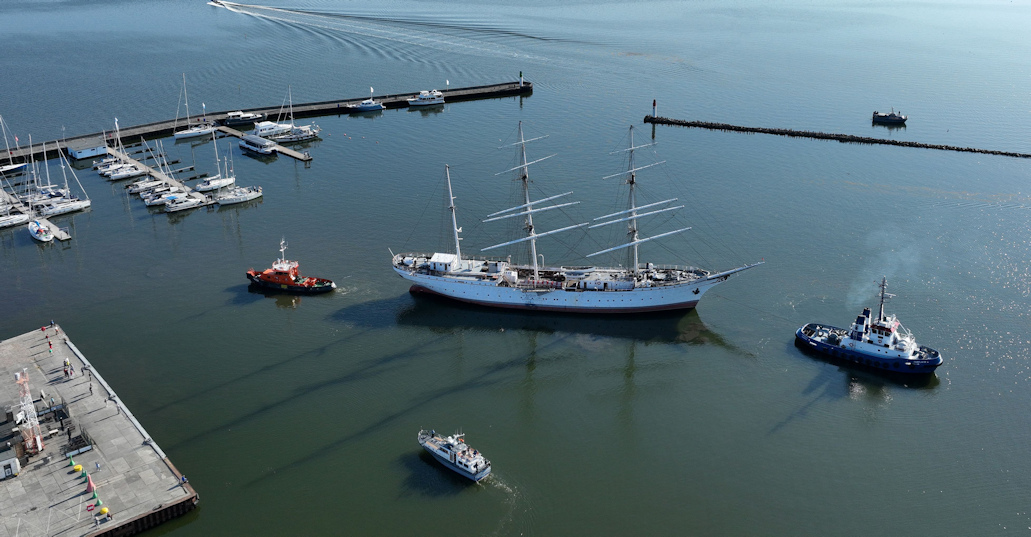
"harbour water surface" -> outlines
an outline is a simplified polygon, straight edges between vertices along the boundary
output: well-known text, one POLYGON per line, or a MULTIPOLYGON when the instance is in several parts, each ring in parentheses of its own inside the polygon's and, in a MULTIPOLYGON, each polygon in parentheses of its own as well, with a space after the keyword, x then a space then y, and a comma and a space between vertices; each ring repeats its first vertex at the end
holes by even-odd
MULTIPOLYGON (((253 159, 232 148, 238 183, 265 189, 260 203, 171 215, 154 212, 87 169, 77 172, 94 203, 91 212, 54 218, 74 236, 67 244, 36 245, 23 228, 0 231, 0 338, 9 338, 56 318, 201 494, 200 509, 158 531, 181 535, 409 535, 429 529, 475 535, 779 535, 824 534, 984 535, 1031 530, 1030 496, 1031 289, 1031 163, 1023 159, 644 125, 653 98, 668 117, 1027 152, 1031 114, 1031 11, 1025 3, 624 2, 377 2, 302 1, 223 9, 198 1, 0 2, 0 114, 22 141, 51 139, 174 117, 182 72, 189 81, 191 109, 226 110, 279 103, 290 88, 296 101, 484 84, 525 77, 536 84, 533 96, 450 104, 443 109, 318 118, 323 138, 305 147, 315 157, 309 168, 289 158, 253 159), (619 210, 625 201, 616 178, 629 125, 665 165, 640 177, 643 196, 679 198, 687 207, 674 219, 656 218, 646 234, 693 226, 674 240, 642 246, 642 260, 723 269, 764 259, 767 263, 719 285, 691 313, 603 319, 482 310, 412 296, 390 268, 390 252, 449 248, 450 217, 444 209, 444 164, 450 164, 465 251, 516 238, 519 227, 478 223, 488 214, 516 204, 513 177, 493 174, 515 166, 514 137, 519 120, 532 138, 531 158, 558 154, 530 170, 538 197, 572 191, 581 204, 538 225, 567 225, 619 210), (792 345, 794 329, 808 321, 844 325, 874 300, 881 275, 898 296, 886 308, 946 360, 933 379, 906 383, 844 368, 802 354, 792 345), (336 293, 300 298, 250 292, 243 272, 271 264, 282 236, 303 273, 337 280, 336 293), (416 443, 418 429, 461 430, 495 465, 492 476, 475 486, 437 465, 416 443), (894 107, 911 117, 903 130, 871 126, 869 114, 894 107)), ((584 264, 584 255, 621 239, 613 232, 540 241, 546 263, 584 264)), ((170 155, 214 173, 212 143, 164 141, 170 155)))

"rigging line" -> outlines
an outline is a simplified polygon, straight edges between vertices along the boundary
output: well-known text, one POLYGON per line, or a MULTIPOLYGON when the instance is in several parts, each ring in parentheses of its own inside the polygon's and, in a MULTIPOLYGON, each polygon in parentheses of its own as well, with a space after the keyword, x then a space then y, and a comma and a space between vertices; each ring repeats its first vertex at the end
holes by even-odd
POLYGON ((797 321, 779 315, 741 302, 710 291, 709 294, 733 303, 763 314, 773 317, 791 324, 791 326, 798 325, 797 321))
MULTIPOLYGON (((411 227, 409 236, 407 237, 402 245, 402 249, 406 249, 408 244, 413 236, 416 230, 421 228, 417 223, 424 221, 425 214, 428 209, 430 204, 432 200, 432 196, 424 206, 423 210, 418 219, 414 222, 417 222, 411 227)), ((436 186, 434 190, 440 189, 441 185, 443 181, 443 176, 439 178, 436 186)))

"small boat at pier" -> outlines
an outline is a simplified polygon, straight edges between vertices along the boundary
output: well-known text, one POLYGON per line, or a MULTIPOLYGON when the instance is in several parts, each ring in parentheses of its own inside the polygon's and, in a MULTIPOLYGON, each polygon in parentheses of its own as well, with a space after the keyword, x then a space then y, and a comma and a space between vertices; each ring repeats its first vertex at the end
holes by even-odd
POLYGON ((255 113, 239 111, 227 112, 227 116, 223 121, 223 125, 228 126, 238 126, 252 124, 265 119, 265 114, 261 113, 255 113))
POLYGON ((407 99, 407 101, 410 107, 437 105, 445 104, 443 93, 436 89, 427 91, 423 89, 416 97, 407 99))
POLYGON ((379 111, 385 109, 385 106, 381 103, 374 101, 372 94, 374 89, 370 86, 370 98, 362 101, 358 104, 353 104, 347 105, 349 109, 356 112, 379 111))
POLYGON ((239 147, 242 149, 265 155, 269 155, 275 152, 276 143, 256 135, 244 135, 239 143, 239 147))
POLYGON ((216 202, 220 205, 229 205, 242 203, 256 199, 263 196, 262 187, 258 186, 242 187, 238 186, 225 191, 216 196, 216 202))
POLYGON ((28 228, 30 234, 32 238, 40 242, 52 242, 54 239, 54 235, 47 226, 38 220, 34 220, 29 223, 28 228))
POLYGON ((254 269, 247 270, 246 276, 253 284, 263 287, 287 292, 303 294, 315 294, 329 292, 336 288, 335 282, 327 279, 312 277, 302 277, 299 273, 299 263, 295 261, 290 261, 285 258, 285 252, 287 245, 284 238, 280 245, 281 256, 273 263, 272 267, 260 272, 254 269))
POLYGON ((917 344, 911 332, 903 327, 895 315, 885 316, 884 311, 884 300, 896 296, 886 292, 886 278, 882 278, 879 313, 874 319, 870 308, 865 308, 848 329, 815 323, 806 324, 796 331, 796 345, 804 349, 810 349, 849 362, 888 372, 915 374, 930 374, 943 363, 943 358, 937 350, 917 344))
POLYGON ((197 137, 210 134, 216 130, 216 126, 203 118, 200 123, 190 126, 191 119, 190 118, 185 73, 183 73, 183 93, 187 115, 186 120, 187 128, 173 132, 173 137, 177 140, 197 137))
POLYGON ((207 200, 203 195, 198 194, 196 195, 188 195, 171 199, 165 203, 165 212, 170 213, 186 210, 202 206, 207 200))
POLYGON ((472 448, 465 443, 464 434, 457 434, 446 437, 436 433, 435 430, 420 430, 418 434, 418 442, 424 449, 435 457, 443 465, 461 475, 474 481, 479 481, 491 473, 491 462, 484 457, 478 450, 472 448))

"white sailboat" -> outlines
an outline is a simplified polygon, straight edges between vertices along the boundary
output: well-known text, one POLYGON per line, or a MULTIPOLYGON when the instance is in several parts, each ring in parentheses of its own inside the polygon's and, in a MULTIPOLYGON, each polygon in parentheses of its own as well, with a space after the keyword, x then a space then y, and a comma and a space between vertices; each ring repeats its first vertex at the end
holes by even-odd
MULTIPOLYGON (((316 138, 321 131, 320 127, 314 123, 307 125, 296 125, 292 105, 292 89, 288 86, 288 111, 289 123, 281 124, 274 124, 277 126, 271 131, 280 131, 278 132, 269 132, 265 134, 258 135, 280 143, 287 143, 304 141, 316 138), (288 127, 284 131, 283 127, 288 127)), ((255 133, 258 134, 258 126, 257 123, 255 133)))
MULTIPOLYGON (((186 121, 187 128, 177 131, 173 128, 173 135, 176 140, 190 138, 210 134, 216 130, 215 125, 206 121, 206 115, 199 125, 190 126, 190 116, 185 73, 183 73, 183 92, 187 114, 186 121)), ((206 106, 202 102, 202 108, 206 110, 206 106)))
MULTIPOLYGON (((6 175, 16 173, 26 168, 27 164, 23 162, 19 164, 14 164, 13 154, 10 148, 6 130, 6 125, 1 115, 0 118, 0 130, 2 130, 3 135, 7 152, 7 156, 8 164, 0 165, 0 174, 6 175)), ((15 136, 16 144, 16 149, 18 149, 17 144, 18 140, 15 136)))
POLYGON ((235 183, 235 176, 230 170, 228 156, 225 163, 225 173, 222 172, 221 165, 218 154, 217 142, 212 134, 213 144, 215 148, 216 166, 218 172, 215 176, 210 177, 194 186, 193 189, 198 192, 205 192, 218 189, 229 186, 235 183))
POLYGON ((645 238, 638 236, 638 218, 680 209, 668 206, 674 199, 638 206, 635 192, 636 172, 657 164, 635 167, 633 153, 636 149, 631 131, 628 170, 614 176, 627 176, 630 208, 595 219, 597 224, 584 223, 538 234, 533 225, 533 214, 578 203, 571 202, 541 207, 543 203, 571 194, 570 192, 534 201, 530 200, 528 167, 543 159, 527 162, 525 144, 540 138, 524 139, 520 123, 518 143, 522 164, 508 171, 518 171, 522 183, 524 204, 490 214, 484 222, 512 217, 525 216, 527 237, 480 249, 486 251, 529 240, 532 259, 531 265, 512 265, 510 260, 462 258, 459 232, 449 174, 448 185, 456 253, 406 253, 393 255, 392 266, 399 275, 412 283, 411 291, 435 294, 461 301, 494 307, 582 313, 630 313, 693 308, 705 292, 734 274, 762 263, 756 263, 716 273, 693 267, 656 267, 650 263, 641 265, 638 260, 638 244, 683 232, 691 228, 684 228, 645 238), (609 268, 591 266, 571 267, 547 267, 538 265, 536 240, 547 235, 584 227, 599 227, 628 221, 630 242, 591 254, 587 257, 633 247, 633 266, 609 268))
POLYGON ((53 197, 49 200, 37 208, 37 212, 42 216, 54 216, 84 210, 91 207, 91 201, 85 191, 72 168, 58 145, 58 151, 64 184, 63 195, 58 197, 53 197), (85 197, 85 199, 81 199, 70 194, 70 190, 68 182, 68 171, 70 171, 77 184, 85 197))

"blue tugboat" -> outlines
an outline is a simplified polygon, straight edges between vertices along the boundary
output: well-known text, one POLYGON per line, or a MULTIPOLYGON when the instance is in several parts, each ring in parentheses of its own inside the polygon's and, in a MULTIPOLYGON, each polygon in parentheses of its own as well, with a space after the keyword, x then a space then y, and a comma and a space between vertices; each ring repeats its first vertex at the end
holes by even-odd
POLYGON ((419 430, 418 439, 419 443, 440 462, 457 473, 474 481, 479 481, 491 473, 491 463, 476 450, 466 445, 462 433, 446 437, 438 434, 434 431, 419 430))
POLYGON ((884 316, 884 300, 895 296, 886 292, 887 286, 885 277, 881 283, 879 315, 872 319, 870 308, 865 308, 848 330, 810 322, 796 331, 796 345, 832 356, 846 361, 896 373, 929 374, 944 362, 938 351, 925 346, 918 345, 912 333, 903 327, 895 315, 884 316))

